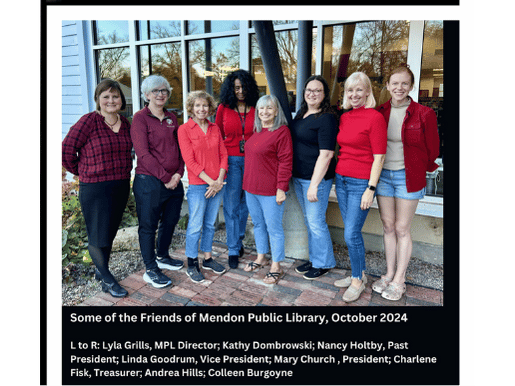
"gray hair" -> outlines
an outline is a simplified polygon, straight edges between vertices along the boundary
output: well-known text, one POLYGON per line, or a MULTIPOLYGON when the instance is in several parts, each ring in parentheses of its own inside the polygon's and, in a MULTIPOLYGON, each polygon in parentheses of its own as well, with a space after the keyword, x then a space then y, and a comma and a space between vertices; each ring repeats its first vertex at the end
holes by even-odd
POLYGON ((272 127, 267 130, 271 132, 275 130, 284 125, 288 125, 288 123, 278 99, 272 95, 265 95, 258 99, 255 109, 254 131, 259 133, 262 129, 262 125, 261 120, 259 117, 259 108, 263 106, 274 105, 278 112, 277 116, 276 116, 272 127))
POLYGON ((146 95, 156 88, 160 86, 165 86, 169 93, 169 97, 171 94, 172 88, 166 78, 162 76, 158 75, 150 75, 142 81, 141 88, 141 96, 145 102, 150 102, 146 96, 146 95))
POLYGON ((373 95, 372 85, 370 79, 365 73, 361 72, 355 72, 347 78, 344 84, 344 88, 343 109, 350 109, 351 105, 347 98, 347 94, 346 92, 348 88, 354 87, 360 84, 370 93, 367 98, 365 104, 365 108, 374 108, 376 105, 376 101, 373 95))

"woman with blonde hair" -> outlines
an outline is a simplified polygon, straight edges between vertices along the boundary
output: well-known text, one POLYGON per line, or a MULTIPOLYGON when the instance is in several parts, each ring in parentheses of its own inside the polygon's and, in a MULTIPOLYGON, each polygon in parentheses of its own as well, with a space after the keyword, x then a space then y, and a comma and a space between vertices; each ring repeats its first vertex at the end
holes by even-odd
POLYGON ((351 302, 357 300, 365 288, 366 278, 365 248, 362 233, 362 229, 374 198, 374 194, 380 175, 386 151, 386 124, 383 117, 374 108, 376 103, 372 91, 371 82, 367 75, 361 72, 354 72, 346 81, 344 85, 344 92, 343 109, 353 109, 343 114, 340 119, 339 132, 337 136, 337 142, 340 147, 336 169, 336 180, 335 185, 338 202, 344 224, 344 236, 350 258, 352 277, 336 281, 335 286, 348 288, 342 297, 345 302, 351 302))

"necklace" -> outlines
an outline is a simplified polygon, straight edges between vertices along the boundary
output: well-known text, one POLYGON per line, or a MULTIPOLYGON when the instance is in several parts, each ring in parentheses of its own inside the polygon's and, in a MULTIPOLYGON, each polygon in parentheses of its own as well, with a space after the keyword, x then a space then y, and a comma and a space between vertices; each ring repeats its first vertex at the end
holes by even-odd
POLYGON ((119 119, 119 117, 117 113, 117 118, 115 122, 112 124, 109 123, 106 119, 106 117, 104 117, 104 121, 113 131, 114 129, 114 127, 117 123, 119 119))

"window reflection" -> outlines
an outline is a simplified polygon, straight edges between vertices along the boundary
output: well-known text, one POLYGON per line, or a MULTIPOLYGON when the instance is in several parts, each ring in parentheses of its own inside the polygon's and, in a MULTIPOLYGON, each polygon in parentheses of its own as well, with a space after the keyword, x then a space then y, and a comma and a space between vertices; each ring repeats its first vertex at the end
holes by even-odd
POLYGON ((133 114, 132 107, 131 82, 130 54, 128 47, 123 47, 121 48, 105 49, 96 51, 96 59, 98 71, 98 82, 107 78, 115 80, 119 82, 126 99, 127 107, 125 111, 121 113, 129 118, 133 114))
POLYGON ((170 21, 138 21, 138 40, 143 40, 158 39, 170 37, 176 37, 181 36, 181 21, 175 20, 170 21))
POLYGON ((356 71, 361 71, 367 74, 372 81, 374 97, 379 104, 386 102, 389 98, 387 91, 383 89, 383 82, 388 73, 397 66, 407 62, 407 56, 409 25, 406 21, 379 21, 324 27, 323 69, 322 74, 329 83, 331 90, 331 104, 340 107, 343 99, 343 84, 346 78, 356 71))
MULTIPOLYGON (((438 124, 438 129, 440 137, 440 158, 443 154, 443 149, 445 141, 444 136, 444 129, 441 124, 443 112, 443 97, 444 93, 443 89, 443 21, 425 21, 424 36, 420 79, 419 92, 419 103, 431 108, 436 112, 438 124)), ((428 173, 427 180, 428 181, 427 190, 427 195, 443 195, 443 160, 436 161, 442 165, 435 173, 428 173)))
POLYGON ((117 43, 128 42, 129 40, 128 25, 128 21, 94 21, 95 26, 94 30, 95 30, 94 38, 95 44, 100 45, 117 43))
POLYGON ((215 32, 222 32, 235 30, 239 30, 239 20, 202 20, 198 20, 196 21, 188 21, 187 24, 188 34, 199 34, 215 32))
POLYGON ((226 37, 228 38, 206 39, 188 42, 189 62, 189 72, 190 90, 204 90, 213 96, 215 100, 219 100, 220 90, 221 85, 227 74, 240 68, 240 58, 239 37, 226 37))
MULTIPOLYGON (((172 87, 172 92, 168 104, 164 107, 174 112, 178 119, 179 124, 183 123, 184 116, 182 108, 183 108, 182 72, 181 53, 181 47, 180 43, 165 43, 167 44, 144 45, 139 47, 140 73, 141 80, 148 76, 153 74, 162 76, 166 78, 172 87)), ((141 107, 145 104, 141 99, 141 107)))

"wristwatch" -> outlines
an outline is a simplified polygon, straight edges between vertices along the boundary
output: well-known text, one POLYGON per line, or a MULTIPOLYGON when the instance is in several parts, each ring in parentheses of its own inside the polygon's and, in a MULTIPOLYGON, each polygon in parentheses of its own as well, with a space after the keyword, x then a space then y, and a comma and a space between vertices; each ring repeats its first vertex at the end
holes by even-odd
POLYGON ((372 191, 375 191, 376 189, 376 187, 371 185, 367 185, 369 186, 367 188, 372 191))

